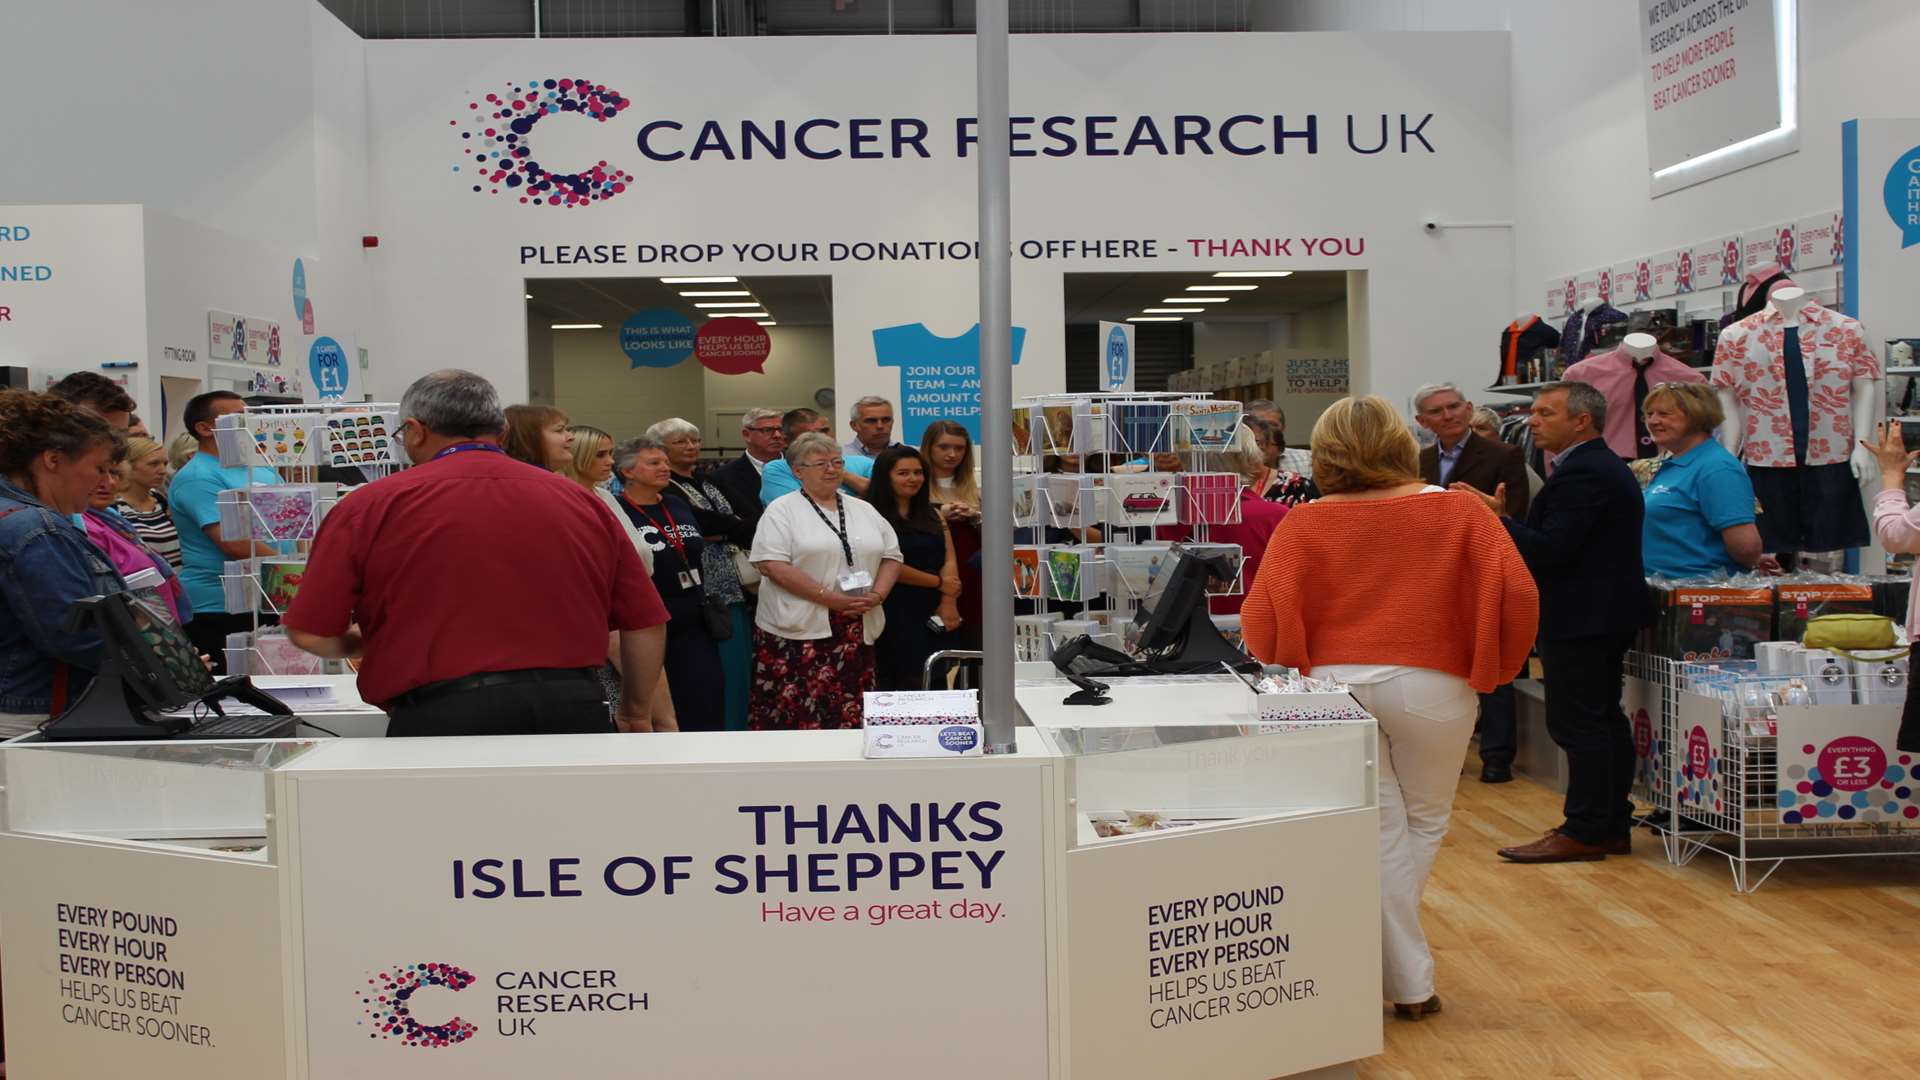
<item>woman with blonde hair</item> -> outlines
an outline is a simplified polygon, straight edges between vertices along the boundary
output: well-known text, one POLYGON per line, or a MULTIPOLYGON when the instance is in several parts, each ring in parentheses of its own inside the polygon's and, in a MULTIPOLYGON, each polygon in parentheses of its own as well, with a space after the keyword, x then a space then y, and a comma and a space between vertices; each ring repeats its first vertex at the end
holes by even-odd
POLYGON ((182 567, 180 541, 164 492, 169 469, 166 449, 151 438, 138 436, 128 439, 119 485, 109 508, 125 519, 145 545, 177 571, 182 567))
POLYGON ((1642 409, 1648 434, 1664 454, 1644 489, 1645 507, 1642 530, 1642 562, 1647 575, 1680 578, 1734 574, 1750 568, 1778 572, 1779 562, 1762 552, 1754 488, 1744 465, 1712 436, 1725 417, 1716 391, 1704 383, 1662 382, 1643 398, 1642 409))
POLYGON ((1314 477, 1322 498, 1293 508, 1276 530, 1241 613, 1245 644, 1259 659, 1342 681, 1378 721, 1384 991, 1400 1017, 1416 1020, 1441 1008, 1434 987, 1434 963, 1419 921, 1420 897, 1444 835, 1478 709, 1477 693, 1489 692, 1520 668, 1537 630, 1538 596, 1531 576, 1502 524, 1477 496, 1425 485, 1420 478, 1417 444, 1393 406, 1378 396, 1339 400, 1322 415, 1310 437, 1314 477), (1418 558, 1383 549, 1382 539, 1418 537, 1418 558))

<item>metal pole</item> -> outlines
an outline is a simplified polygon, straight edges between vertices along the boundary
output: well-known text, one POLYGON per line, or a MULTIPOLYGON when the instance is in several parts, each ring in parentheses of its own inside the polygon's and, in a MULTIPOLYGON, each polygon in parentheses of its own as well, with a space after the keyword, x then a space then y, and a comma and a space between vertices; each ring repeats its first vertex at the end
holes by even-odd
POLYGON ((1008 0, 980 0, 976 8, 979 243, 980 247, 981 441, 983 628, 983 669, 981 705, 989 752, 1012 752, 1015 726, 1012 569, 1012 473, 1011 250, 1010 223, 1008 0))
POLYGON ((541 8, 543 0, 531 0, 533 20, 533 39, 540 39, 542 35, 541 8))

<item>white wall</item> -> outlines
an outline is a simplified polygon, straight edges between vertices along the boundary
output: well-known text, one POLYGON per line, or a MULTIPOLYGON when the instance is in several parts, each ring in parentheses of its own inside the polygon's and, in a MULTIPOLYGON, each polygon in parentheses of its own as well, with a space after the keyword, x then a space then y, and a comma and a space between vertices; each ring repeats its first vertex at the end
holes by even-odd
POLYGON ((567 412, 574 422, 602 428, 620 438, 636 435, 658 420, 678 416, 701 426, 709 445, 740 446, 738 424, 715 424, 714 413, 758 406, 782 410, 813 405, 814 390, 834 384, 833 334, 829 327, 768 327, 773 344, 763 373, 725 375, 710 371, 691 359, 669 368, 634 368, 621 350, 617 328, 594 331, 547 331, 552 367, 553 404, 567 412))
POLYGON ((1193 365, 1197 367, 1216 361, 1252 355, 1288 341, 1290 316, 1281 316, 1273 320, 1258 322, 1233 322, 1198 320, 1193 321, 1193 365))
POLYGON ((138 202, 239 233, 298 242, 310 241, 316 230, 312 122, 316 94, 308 63, 312 14, 319 6, 309 0, 197 0, 192 4, 127 2, 123 0, 62 0, 58 3, 8 3, 0 36, 0 67, 16 97, 5 112, 6 154, 0 154, 0 192, 12 203, 138 202))

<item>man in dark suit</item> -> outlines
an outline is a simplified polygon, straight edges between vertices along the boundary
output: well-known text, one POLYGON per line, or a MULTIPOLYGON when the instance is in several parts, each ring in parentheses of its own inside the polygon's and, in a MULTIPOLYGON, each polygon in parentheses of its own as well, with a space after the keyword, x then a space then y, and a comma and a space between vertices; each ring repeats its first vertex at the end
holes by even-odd
POLYGON ((750 408, 742 416, 742 436, 746 449, 743 454, 714 470, 710 477, 726 497, 735 515, 750 527, 756 527, 763 510, 760 498, 762 472, 767 464, 781 457, 787 443, 779 411, 763 408, 750 408))
POLYGON ((1632 809, 1629 794, 1635 759, 1629 724, 1621 707, 1625 653, 1648 615, 1641 557, 1643 495, 1631 472, 1602 441, 1607 399, 1588 383, 1563 382, 1546 385, 1536 396, 1529 423, 1536 441, 1555 465, 1523 524, 1508 517, 1504 522, 1539 585, 1541 603, 1540 655, 1544 664, 1548 732, 1568 757, 1568 781, 1563 824, 1532 843, 1500 849, 1499 854, 1513 862, 1534 863, 1595 860, 1629 852, 1632 809))
MULTIPOLYGON (((1480 436, 1469 427, 1474 406, 1452 384, 1433 384, 1418 389, 1413 398, 1415 421, 1435 436, 1437 445, 1424 448, 1420 455, 1421 475, 1427 483, 1442 486, 1461 483, 1484 495, 1504 491, 1503 513, 1524 520, 1528 509, 1529 493, 1524 456, 1520 448, 1480 436)), ((1503 783, 1512 780, 1512 764, 1517 751, 1517 701, 1511 681, 1480 697, 1479 733, 1482 783, 1503 783)))

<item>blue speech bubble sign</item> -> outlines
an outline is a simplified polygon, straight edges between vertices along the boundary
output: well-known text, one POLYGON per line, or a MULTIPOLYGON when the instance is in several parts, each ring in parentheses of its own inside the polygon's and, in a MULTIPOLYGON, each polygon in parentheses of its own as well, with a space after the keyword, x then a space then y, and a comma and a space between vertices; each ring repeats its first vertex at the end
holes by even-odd
POLYGON ((302 259, 296 258, 293 263, 292 276, 292 294, 294 315, 296 319, 301 318, 308 297, 306 275, 302 259))
POLYGON ((344 398, 349 384, 349 371, 344 350, 334 339, 322 335, 312 343, 309 353, 309 370, 318 397, 323 400, 344 398))
POLYGON ((1886 177, 1883 188, 1883 199, 1887 211, 1902 234, 1902 249, 1920 244, 1920 146, 1916 146, 1898 157, 1886 177))
POLYGON ((636 311, 622 324, 619 340, 620 348, 629 357, 631 369, 646 367, 665 368, 679 364, 694 354, 697 337, 695 327, 685 315, 671 309, 656 308, 636 311))
POLYGON ((1129 372, 1131 359, 1125 329, 1115 325, 1110 331, 1106 345, 1106 356, 1108 371, 1108 379, 1110 387, 1118 387, 1124 384, 1129 372))
POLYGON ((965 753, 971 750, 977 745, 979 736, 976 730, 970 727, 956 725, 943 728, 938 735, 938 743, 942 748, 955 753, 965 753))

